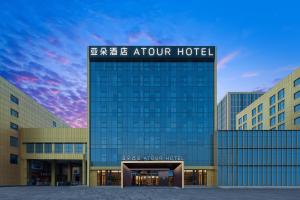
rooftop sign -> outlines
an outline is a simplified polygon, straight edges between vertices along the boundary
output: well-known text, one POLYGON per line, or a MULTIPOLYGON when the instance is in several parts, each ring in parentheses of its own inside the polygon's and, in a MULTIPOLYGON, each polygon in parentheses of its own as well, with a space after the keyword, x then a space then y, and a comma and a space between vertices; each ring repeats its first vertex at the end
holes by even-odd
POLYGON ((91 46, 88 48, 89 54, 89 59, 92 61, 120 60, 126 60, 130 61, 139 60, 166 60, 164 59, 171 60, 175 59, 178 60, 214 60, 215 56, 215 46, 91 46))

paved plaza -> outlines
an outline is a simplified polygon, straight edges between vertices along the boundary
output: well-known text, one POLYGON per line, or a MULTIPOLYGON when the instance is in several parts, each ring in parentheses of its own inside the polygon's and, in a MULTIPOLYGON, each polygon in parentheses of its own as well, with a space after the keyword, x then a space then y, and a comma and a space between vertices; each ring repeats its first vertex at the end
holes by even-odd
POLYGON ((0 200, 18 200, 16 199, 24 200, 72 200, 97 200, 101 199, 105 200, 132 199, 163 200, 170 199, 174 200, 202 199, 208 200, 212 199, 233 200, 237 199, 246 200, 250 199, 265 200, 279 200, 300 199, 300 189, 225 189, 189 188, 182 189, 176 188, 133 187, 121 189, 120 187, 91 188, 83 186, 65 187, 49 187, 42 186, 38 187, 0 187, 0 200))

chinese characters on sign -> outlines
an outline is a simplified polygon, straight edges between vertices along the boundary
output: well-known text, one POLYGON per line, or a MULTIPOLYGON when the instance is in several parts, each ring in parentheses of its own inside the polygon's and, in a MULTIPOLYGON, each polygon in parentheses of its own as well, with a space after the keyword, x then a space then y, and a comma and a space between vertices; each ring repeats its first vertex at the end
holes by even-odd
POLYGON ((145 156, 137 155, 123 155, 122 158, 123 161, 178 161, 183 160, 183 157, 178 155, 143 155, 145 156))

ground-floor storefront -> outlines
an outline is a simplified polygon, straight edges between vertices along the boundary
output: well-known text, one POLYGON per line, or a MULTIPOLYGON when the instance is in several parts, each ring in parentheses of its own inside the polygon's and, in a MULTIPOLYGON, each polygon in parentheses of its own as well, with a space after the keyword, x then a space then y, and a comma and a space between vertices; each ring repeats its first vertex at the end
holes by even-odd
POLYGON ((26 173, 24 177, 23 177, 25 185, 47 186, 48 185, 56 186, 73 185, 82 185, 86 184, 86 161, 78 160, 43 160, 33 159, 31 160, 26 160, 26 173))

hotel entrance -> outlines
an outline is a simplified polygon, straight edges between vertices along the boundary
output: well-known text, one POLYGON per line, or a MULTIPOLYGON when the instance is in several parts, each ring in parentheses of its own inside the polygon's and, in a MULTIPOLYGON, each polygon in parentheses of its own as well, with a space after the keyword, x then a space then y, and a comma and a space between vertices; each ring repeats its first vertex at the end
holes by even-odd
POLYGON ((158 169, 152 170, 154 169, 149 170, 147 169, 143 169, 141 170, 132 170, 130 171, 132 179, 132 186, 173 186, 174 184, 174 180, 173 171, 168 169, 158 169))
POLYGON ((121 187, 130 186, 165 186, 184 187, 183 176, 183 161, 122 161, 121 166, 121 187))

